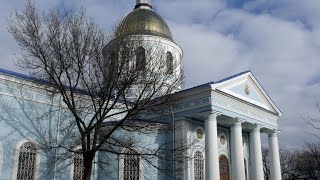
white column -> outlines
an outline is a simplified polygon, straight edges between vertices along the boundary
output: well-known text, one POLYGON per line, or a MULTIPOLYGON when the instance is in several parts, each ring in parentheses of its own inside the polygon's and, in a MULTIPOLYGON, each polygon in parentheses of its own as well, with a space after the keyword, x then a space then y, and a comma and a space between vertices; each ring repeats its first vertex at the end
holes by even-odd
POLYGON ((269 158, 270 166, 270 172, 271 180, 280 180, 282 179, 281 174, 280 160, 279 153, 278 140, 277 136, 277 132, 274 132, 268 135, 269 149, 269 154, 270 160, 269 158))
POLYGON ((263 180, 264 178, 263 164, 262 155, 261 139, 260 134, 260 127, 261 126, 257 125, 250 134, 250 150, 251 168, 251 179, 255 180, 259 180, 259 179, 263 180))
POLYGON ((218 149, 217 134, 217 113, 211 113, 205 121, 205 145, 206 153, 205 157, 206 179, 209 180, 220 180, 219 165, 218 149))
POLYGON ((237 120, 237 122, 235 122, 231 128, 231 162, 232 180, 245 180, 245 172, 244 163, 243 146, 242 133, 242 129, 241 125, 242 121, 237 120))

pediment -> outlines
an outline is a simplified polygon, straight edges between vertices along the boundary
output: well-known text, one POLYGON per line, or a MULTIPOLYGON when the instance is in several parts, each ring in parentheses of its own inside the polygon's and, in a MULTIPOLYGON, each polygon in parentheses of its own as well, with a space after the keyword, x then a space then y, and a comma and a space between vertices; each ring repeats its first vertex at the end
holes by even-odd
POLYGON ((278 114, 281 115, 281 111, 277 108, 270 98, 256 79, 251 72, 244 72, 244 73, 222 80, 216 83, 212 84, 212 87, 216 90, 223 92, 227 94, 245 101, 258 106, 267 110, 278 114))

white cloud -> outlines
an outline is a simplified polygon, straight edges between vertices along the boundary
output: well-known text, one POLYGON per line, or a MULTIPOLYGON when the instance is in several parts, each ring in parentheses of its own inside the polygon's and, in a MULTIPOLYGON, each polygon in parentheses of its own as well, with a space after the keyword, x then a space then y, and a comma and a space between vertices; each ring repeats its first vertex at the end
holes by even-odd
POLYGON ((154 5, 156 9, 163 17, 169 20, 176 21, 180 23, 191 24, 200 24, 208 22, 213 19, 216 13, 221 10, 225 8, 226 4, 221 0, 200 0, 202 1, 196 0, 178 0, 174 1, 170 0, 165 0, 163 1, 154 1, 154 5))
MULTIPOLYGON (((243 8, 230 8, 226 1, 218 0, 165 0, 153 2, 156 10, 166 19, 173 33, 175 41, 183 48, 184 54, 183 64, 186 74, 187 87, 216 80, 247 70, 251 69, 271 97, 283 111, 284 115, 279 122, 280 128, 283 132, 279 135, 282 144, 293 146, 297 144, 302 144, 305 139, 310 137, 303 132, 313 131, 305 123, 302 117, 308 114, 316 115, 314 104, 320 100, 319 70, 320 44, 320 0, 295 1, 289 0, 269 0, 249 1, 243 4, 243 8)), ((136 1, 120 0, 115 1, 111 0, 77 0, 59 1, 37 0, 38 6, 41 9, 63 6, 67 8, 76 8, 85 7, 90 17, 110 31, 112 27, 126 14, 130 12, 136 1)), ((6 22, 5 18, 16 9, 21 9, 23 5, 20 0, 0 1, 0 67, 16 70, 13 64, 8 61, 15 59, 11 56, 17 47, 5 28, 6 22)))
POLYGON ((193 26, 184 25, 172 24, 171 29, 173 30, 174 38, 176 39, 177 43, 181 45, 184 54, 183 63, 186 74, 186 87, 197 85, 219 79, 232 74, 246 69, 247 65, 246 64, 248 58, 246 58, 247 54, 240 54, 243 44, 234 40, 232 36, 225 36, 219 33, 212 31, 207 27, 199 25, 191 25, 193 26), (234 66, 234 60, 242 62, 239 66, 234 66))
MULTIPOLYGON (((177 24, 171 26, 173 30, 177 41, 181 43, 184 50, 184 64, 187 76, 187 82, 189 86, 214 80, 221 78, 221 75, 225 77, 247 69, 252 70, 262 84, 285 114, 280 120, 279 123, 281 131, 280 138, 284 145, 296 146, 303 144, 306 139, 312 138, 305 133, 315 131, 305 124, 305 118, 307 114, 315 115, 314 108, 316 101, 314 97, 320 97, 319 88, 309 87, 308 82, 315 78, 319 78, 320 62, 319 64, 320 48, 314 39, 319 39, 319 30, 310 29, 300 21, 274 14, 256 14, 246 10, 236 9, 225 9, 220 11, 210 23, 196 24, 185 23, 181 25, 177 24)), ((315 28, 318 24, 310 19, 307 20, 312 22, 315 28)))

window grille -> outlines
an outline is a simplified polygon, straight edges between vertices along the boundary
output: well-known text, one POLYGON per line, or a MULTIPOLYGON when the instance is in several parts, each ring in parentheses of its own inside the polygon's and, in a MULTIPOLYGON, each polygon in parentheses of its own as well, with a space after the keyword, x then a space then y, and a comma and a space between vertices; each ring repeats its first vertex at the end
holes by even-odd
POLYGON ((204 180, 204 160, 203 155, 200 151, 196 151, 198 152, 195 152, 194 157, 194 179, 197 180, 204 180))
POLYGON ((139 180, 140 174, 140 159, 138 154, 136 151, 130 150, 132 151, 128 151, 127 154, 124 155, 124 163, 123 174, 124 180, 139 180))
POLYGON ((167 52, 166 66, 167 68, 167 74, 172 74, 173 72, 173 57, 171 52, 167 52))
POLYGON ((36 156, 37 150, 36 145, 30 142, 27 142, 23 143, 21 147, 20 147, 18 163, 17 176, 17 180, 34 180, 35 178, 36 160, 36 156))
POLYGON ((83 155, 79 153, 75 153, 73 159, 73 163, 74 167, 73 170, 73 179, 76 180, 82 180, 84 177, 84 162, 83 155))

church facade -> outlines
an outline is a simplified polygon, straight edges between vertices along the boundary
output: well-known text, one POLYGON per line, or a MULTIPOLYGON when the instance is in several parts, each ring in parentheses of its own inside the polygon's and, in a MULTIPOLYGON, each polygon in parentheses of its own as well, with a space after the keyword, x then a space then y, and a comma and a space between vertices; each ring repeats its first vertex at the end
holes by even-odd
MULTIPOLYGON (((165 142, 170 139, 186 142, 192 145, 184 151, 190 159, 186 161, 176 162, 174 166, 181 170, 172 176, 161 172, 156 168, 146 164, 139 157, 131 155, 108 155, 109 161, 108 165, 95 164, 91 179, 167 179, 200 180, 204 179, 211 180, 264 180, 264 175, 262 159, 261 134, 268 134, 270 173, 272 180, 281 180, 281 174, 277 133, 278 129, 277 120, 282 114, 255 77, 249 70, 220 80, 183 90, 179 90, 177 94, 183 98, 172 109, 172 113, 169 120, 173 120, 176 127, 173 133, 169 133, 162 136, 152 135, 142 137, 133 133, 126 135, 139 139, 143 139, 135 151, 139 151, 139 146, 145 146, 149 144, 156 146, 161 141, 165 142)), ((58 142, 47 142, 49 136, 57 141, 64 138, 59 132, 61 131, 59 124, 66 118, 65 112, 60 108, 63 103, 59 97, 49 97, 45 91, 32 82, 32 78, 22 74, 0 69, 0 179, 8 180, 25 179, 81 179, 81 157, 74 156, 70 162, 58 161, 53 166, 42 168, 48 158, 47 154, 53 154, 58 152, 48 149, 42 149, 40 144, 58 142), (46 118, 52 120, 52 124, 38 124, 37 117, 46 118), (45 133, 44 137, 38 136, 45 133), (45 178, 42 174, 47 174, 45 178)), ((168 71, 172 71, 170 67, 174 66, 180 68, 182 56, 182 50, 175 42, 168 26, 165 22, 152 8, 150 0, 137 0, 135 8, 122 21, 116 31, 116 36, 125 38, 132 42, 136 42, 144 44, 155 44, 166 53, 168 71)), ((103 159, 106 154, 98 153, 95 162, 103 159)), ((146 48, 142 46, 138 50, 139 54, 145 56, 144 52, 146 48)), ((104 51, 113 46, 116 42, 112 41, 105 47, 104 51)), ((165 162, 168 166, 172 166, 171 162, 165 162)))

